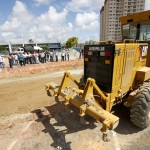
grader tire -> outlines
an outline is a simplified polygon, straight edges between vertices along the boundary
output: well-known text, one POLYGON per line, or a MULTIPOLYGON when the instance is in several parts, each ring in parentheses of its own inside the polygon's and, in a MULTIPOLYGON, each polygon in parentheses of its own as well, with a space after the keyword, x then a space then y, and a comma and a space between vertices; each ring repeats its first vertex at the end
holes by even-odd
POLYGON ((150 124, 150 84, 148 83, 146 83, 144 84, 140 87, 138 92, 134 99, 134 101, 131 107, 130 114, 130 119, 133 124, 138 127, 143 129, 149 126, 150 124))

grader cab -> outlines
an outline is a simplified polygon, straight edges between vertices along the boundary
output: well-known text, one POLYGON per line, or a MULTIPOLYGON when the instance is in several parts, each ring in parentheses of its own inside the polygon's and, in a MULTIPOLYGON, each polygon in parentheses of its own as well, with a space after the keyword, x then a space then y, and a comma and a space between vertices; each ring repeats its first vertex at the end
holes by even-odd
POLYGON ((107 132, 114 129, 119 124, 119 118, 111 113, 111 110, 113 106, 120 103, 124 103, 126 107, 130 107, 130 119, 133 124, 140 128, 146 128, 150 123, 150 47, 148 41, 150 38, 150 11, 139 13, 128 16, 121 17, 120 20, 122 25, 123 43, 104 42, 100 44, 94 45, 84 45, 84 73, 83 82, 77 82, 69 72, 65 72, 63 79, 59 87, 56 83, 50 83, 46 84, 46 89, 49 96, 50 89, 54 91, 54 96, 60 96, 64 97, 64 102, 66 110, 70 112, 69 105, 71 104, 79 108, 80 112, 81 122, 83 123, 87 123, 84 117, 86 113, 98 121, 102 123, 103 138, 106 142, 107 138, 107 132), (71 87, 69 84, 71 79, 78 87, 78 88, 71 87))

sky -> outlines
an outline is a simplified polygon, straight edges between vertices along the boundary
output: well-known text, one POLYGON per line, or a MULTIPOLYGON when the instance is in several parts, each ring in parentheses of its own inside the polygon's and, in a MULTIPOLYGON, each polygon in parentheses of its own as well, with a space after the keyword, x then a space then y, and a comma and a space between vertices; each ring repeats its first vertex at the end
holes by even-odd
MULTIPOLYGON (((1 0, 0 5, 0 43, 4 44, 9 42, 14 43, 28 43, 29 39, 32 39, 35 43, 44 42, 65 42, 70 37, 74 36, 78 37, 79 42, 83 42, 91 40, 99 40, 100 25, 99 24, 99 12, 104 3, 104 0, 5 0, 1 0)), ((146 0, 145 10, 150 10, 150 0, 146 0)))

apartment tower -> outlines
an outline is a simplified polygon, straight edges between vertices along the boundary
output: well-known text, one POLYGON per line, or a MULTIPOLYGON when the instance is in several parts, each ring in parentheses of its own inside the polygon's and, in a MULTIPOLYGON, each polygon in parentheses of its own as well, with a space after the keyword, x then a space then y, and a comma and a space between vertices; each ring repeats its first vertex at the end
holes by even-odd
POLYGON ((119 21, 119 17, 128 15, 132 14, 136 12, 139 12, 144 11, 145 5, 145 0, 105 0, 104 2, 104 6, 101 8, 100 13, 100 41, 105 41, 110 40, 117 41, 122 40, 121 35, 121 25, 119 21))

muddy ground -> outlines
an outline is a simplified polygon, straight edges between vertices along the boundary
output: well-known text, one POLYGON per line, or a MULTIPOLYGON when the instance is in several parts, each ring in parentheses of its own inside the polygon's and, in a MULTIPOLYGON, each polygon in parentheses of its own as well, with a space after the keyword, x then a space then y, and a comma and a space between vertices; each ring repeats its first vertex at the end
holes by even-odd
MULTIPOLYGON (((44 74, 42 72, 38 72, 37 65, 21 67, 17 67, 12 70, 8 68, 0 72, 1 79, 0 80, 0 150, 51 150, 55 149, 72 150, 138 150, 150 150, 150 127, 149 127, 142 131, 140 130, 130 123, 128 114, 128 110, 121 105, 118 106, 113 109, 114 114, 120 117, 120 122, 118 126, 114 131, 110 132, 110 142, 106 143, 102 141, 102 133, 100 132, 101 124, 97 122, 90 117, 86 116, 86 118, 89 122, 89 125, 81 125, 79 118, 79 111, 72 106, 73 113, 70 114, 65 111, 62 99, 58 100, 47 96, 44 85, 47 83, 52 81, 60 84, 63 74, 63 70, 71 70, 77 80, 81 78, 82 74, 83 64, 83 60, 73 60, 69 62, 62 62, 61 67, 55 63, 53 68, 51 64, 51 66, 51 70, 47 71, 46 67, 50 64, 39 64, 43 67, 44 74), (34 70, 34 74, 31 74, 32 70, 34 70)), ((74 85, 71 83, 72 87, 74 85)))

